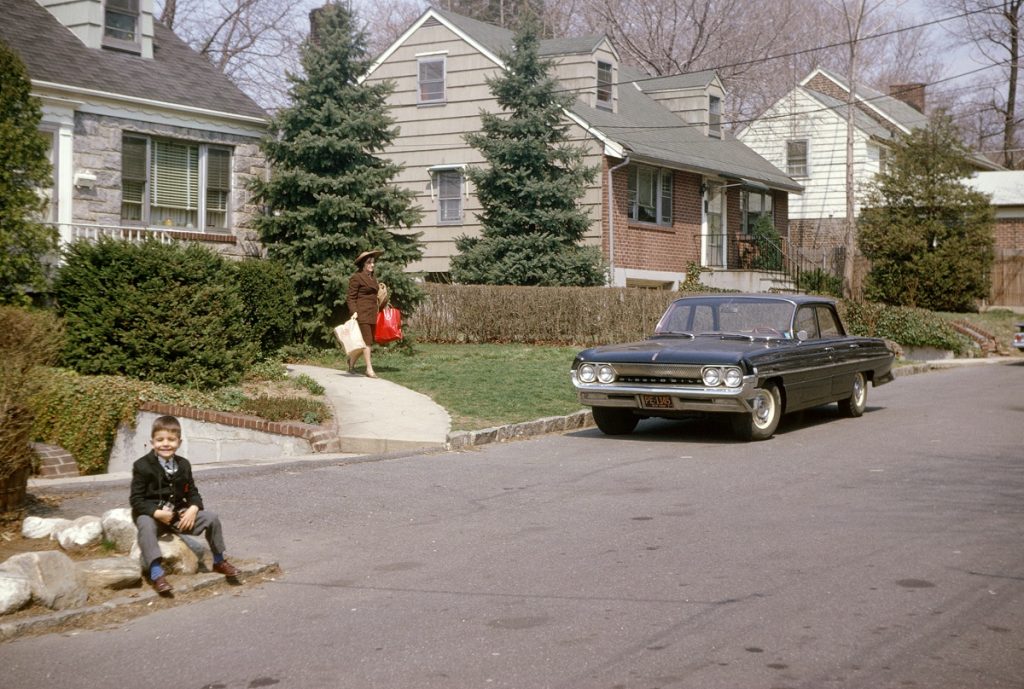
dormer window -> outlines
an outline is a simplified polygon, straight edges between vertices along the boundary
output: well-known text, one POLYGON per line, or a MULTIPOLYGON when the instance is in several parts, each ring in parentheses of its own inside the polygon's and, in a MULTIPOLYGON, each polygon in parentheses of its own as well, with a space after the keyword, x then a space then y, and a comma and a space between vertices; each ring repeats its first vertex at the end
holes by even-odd
POLYGON ((708 125, 708 132, 710 136, 721 137, 721 99, 716 96, 709 96, 708 125))
POLYGON ((105 0, 104 35, 105 39, 135 43, 138 37, 139 0, 105 0))
POLYGON ((613 104, 612 103, 613 67, 610 63, 599 61, 597 63, 597 105, 604 108, 611 109, 613 104))

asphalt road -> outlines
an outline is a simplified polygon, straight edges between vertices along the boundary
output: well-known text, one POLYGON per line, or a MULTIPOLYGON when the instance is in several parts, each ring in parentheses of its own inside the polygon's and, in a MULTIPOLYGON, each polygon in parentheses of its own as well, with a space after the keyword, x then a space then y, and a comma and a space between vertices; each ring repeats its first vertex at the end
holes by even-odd
MULTIPOLYGON (((195 688, 512 689, 789 688, 952 689, 1024 687, 1024 364, 974 367, 905 377, 869 393, 869 410, 862 419, 839 419, 832 406, 787 419, 771 441, 743 445, 730 439, 724 424, 644 422, 635 436, 615 440, 590 430, 468 451, 207 477, 200 484, 208 504, 223 514, 231 553, 280 561, 285 574, 277 580, 138 618, 111 629, 31 637, 0 644, 0 688, 195 688)), ((99 509, 126 503, 127 486, 70 499, 65 506, 99 509)))

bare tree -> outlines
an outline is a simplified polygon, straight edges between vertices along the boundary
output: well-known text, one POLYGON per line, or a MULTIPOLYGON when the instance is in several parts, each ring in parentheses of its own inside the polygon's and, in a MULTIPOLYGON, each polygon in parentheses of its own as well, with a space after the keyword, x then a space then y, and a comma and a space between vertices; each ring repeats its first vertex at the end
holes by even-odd
POLYGON ((1002 83, 981 88, 967 101, 971 104, 968 110, 979 124, 979 144, 991 135, 993 113, 1001 124, 1001 139, 1002 163, 1009 168, 1019 167, 1024 159, 1018 150, 1019 100, 1018 85, 1020 73, 1022 13, 1024 0, 937 0, 940 7, 963 14, 957 33, 961 45, 972 45, 984 61, 992 65, 1003 78, 1002 83), (992 112, 987 118, 983 113, 984 109, 992 112))
POLYGON ((369 53, 374 56, 378 55, 391 45, 426 9, 426 3, 422 0, 383 0, 374 2, 365 2, 358 14, 360 22, 366 33, 369 53))
POLYGON ((271 110, 287 102, 287 82, 285 74, 299 70, 298 45, 308 32, 308 10, 321 4, 323 0, 304 0, 294 3, 282 3, 277 0, 168 0, 157 0, 160 20, 225 74, 258 103, 271 110))

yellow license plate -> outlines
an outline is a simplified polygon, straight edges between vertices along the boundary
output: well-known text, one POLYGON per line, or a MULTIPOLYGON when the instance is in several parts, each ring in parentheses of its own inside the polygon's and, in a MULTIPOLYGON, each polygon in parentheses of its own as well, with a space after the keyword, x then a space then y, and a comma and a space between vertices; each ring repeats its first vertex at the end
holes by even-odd
POLYGON ((672 409, 673 407, 672 398, 667 395, 641 395, 641 406, 645 408, 658 409, 672 409))

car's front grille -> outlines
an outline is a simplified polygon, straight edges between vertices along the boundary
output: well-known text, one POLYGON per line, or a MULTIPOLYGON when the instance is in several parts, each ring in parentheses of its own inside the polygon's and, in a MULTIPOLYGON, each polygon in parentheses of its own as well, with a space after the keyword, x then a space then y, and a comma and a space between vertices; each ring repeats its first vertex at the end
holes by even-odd
POLYGON ((617 382, 622 383, 660 385, 678 385, 701 384, 701 366, 697 365, 630 364, 613 364, 617 377, 617 382))

